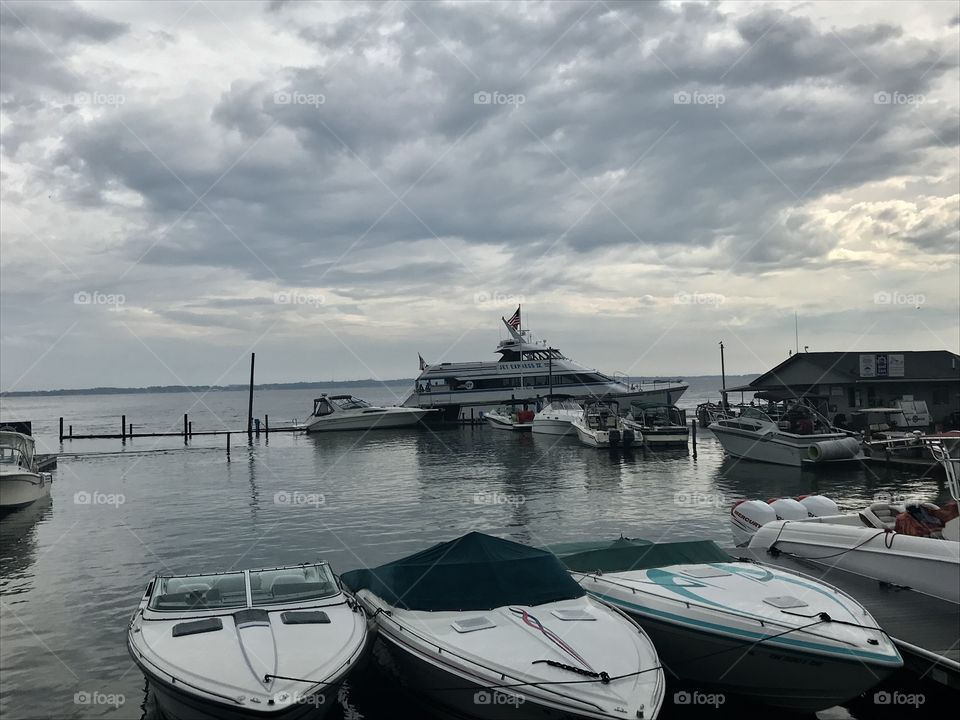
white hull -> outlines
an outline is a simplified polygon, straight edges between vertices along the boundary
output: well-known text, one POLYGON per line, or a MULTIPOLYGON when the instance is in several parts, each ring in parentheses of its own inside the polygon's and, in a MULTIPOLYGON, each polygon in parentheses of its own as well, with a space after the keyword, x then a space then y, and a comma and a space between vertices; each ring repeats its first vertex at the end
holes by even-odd
POLYGON ((606 431, 598 431, 587 429, 579 425, 574 425, 579 440, 585 445, 596 448, 606 448, 611 447, 610 434, 606 431))
MULTIPOLYGON (((764 524, 751 539, 749 545, 750 549, 768 549, 773 546, 778 550, 802 557, 826 567, 836 568, 898 586, 906 586, 916 591, 960 604, 960 543, 944 540, 910 536, 885 531, 881 529, 842 524, 828 516, 798 521, 777 521, 764 524)), ((850 517, 840 516, 841 521, 850 517)))
POLYGON ((349 413, 338 413, 313 420, 305 427, 308 433, 331 431, 383 429, 402 427, 408 427, 416 424, 428 411, 424 410, 405 408, 386 408, 381 412, 367 412, 355 414, 349 413))
POLYGON ((51 481, 48 473, 34 473, 23 470, 14 471, 0 471, 0 511, 9 511, 24 507, 50 494, 51 481))
MULTIPOLYGON (((810 458, 810 447, 818 443, 842 440, 850 436, 839 434, 830 434, 799 436, 776 432, 758 433, 721 427, 716 422, 707 428, 714 433, 726 453, 733 457, 768 463, 797 467, 814 463, 810 458)), ((862 453, 856 456, 833 460, 825 460, 816 464, 831 464, 839 462, 855 461, 862 458, 862 453)))
POLYGON ((561 436, 571 436, 577 433, 571 422, 568 420, 545 418, 537 416, 534 420, 532 430, 533 433, 561 436))

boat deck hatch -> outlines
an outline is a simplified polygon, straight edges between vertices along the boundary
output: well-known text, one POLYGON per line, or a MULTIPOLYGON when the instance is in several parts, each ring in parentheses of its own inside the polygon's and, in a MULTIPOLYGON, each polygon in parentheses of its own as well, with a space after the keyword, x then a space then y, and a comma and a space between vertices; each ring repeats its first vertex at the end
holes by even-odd
POLYGON ((597 618, 587 611, 576 609, 556 609, 551 611, 551 614, 563 621, 595 621, 597 618))
POLYGON ((221 630, 223 626, 220 618, 214 617, 195 621, 180 623, 173 626, 172 633, 172 637, 178 637, 221 630))
POLYGON ((687 576, 698 578, 708 578, 728 576, 732 574, 731 573, 721 568, 706 566, 691 566, 682 570, 682 573, 687 576))
POLYGON ((808 606, 809 604, 793 596, 774 596, 772 597, 764 598, 764 602, 778 608, 783 609, 802 607, 808 606))
POLYGON ((455 621, 450 624, 458 633, 466 633, 496 627, 496 624, 486 617, 480 616, 455 621))
POLYGON ((234 620, 237 628, 261 625, 270 625, 269 615, 266 610, 253 608, 239 611, 233 614, 234 620))
POLYGON ((327 614, 322 611, 303 611, 301 612, 285 612, 281 613, 281 620, 283 624, 291 625, 308 624, 328 624, 331 622, 327 614))

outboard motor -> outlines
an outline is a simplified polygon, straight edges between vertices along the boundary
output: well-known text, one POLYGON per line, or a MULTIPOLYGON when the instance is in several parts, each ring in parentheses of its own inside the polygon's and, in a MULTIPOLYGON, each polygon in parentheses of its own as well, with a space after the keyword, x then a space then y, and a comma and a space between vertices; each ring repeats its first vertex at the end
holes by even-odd
POLYGON ((798 500, 806 509, 809 517, 825 517, 839 514, 839 509, 836 503, 828 497, 821 495, 812 495, 798 498, 798 500))
POLYGON ((622 433, 622 443, 624 447, 628 447, 633 445, 635 439, 634 432, 630 429, 625 428, 622 433))
POLYGON ((610 446, 613 447, 619 446, 621 441, 621 435, 619 430, 612 429, 608 433, 608 435, 610 446))
POLYGON ((735 543, 738 547, 747 545, 754 534, 765 524, 777 520, 777 513, 768 503, 758 500, 739 501, 731 510, 731 524, 735 543))
POLYGON ((769 502, 770 507, 774 509, 778 520, 802 520, 809 517, 807 509, 803 504, 791 498, 780 498, 769 502))

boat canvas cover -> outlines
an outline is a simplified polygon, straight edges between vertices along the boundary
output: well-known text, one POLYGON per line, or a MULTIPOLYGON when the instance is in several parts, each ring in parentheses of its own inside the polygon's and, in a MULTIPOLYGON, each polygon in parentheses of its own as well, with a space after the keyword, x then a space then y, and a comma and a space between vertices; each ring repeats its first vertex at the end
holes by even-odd
POLYGON ((560 559, 570 570, 588 573, 599 571, 612 573, 655 568, 677 565, 734 562, 735 558, 731 557, 712 541, 688 541, 652 544, 642 541, 621 539, 607 545, 603 548, 561 555, 560 559))
POLYGON ((341 581, 354 592, 365 589, 377 595, 389 604, 402 609, 418 611, 460 611, 487 610, 510 605, 531 606, 581 597, 586 593, 572 578, 557 557, 550 552, 476 532, 472 532, 457 539, 436 545, 413 555, 375 568, 354 570, 342 574, 341 581))

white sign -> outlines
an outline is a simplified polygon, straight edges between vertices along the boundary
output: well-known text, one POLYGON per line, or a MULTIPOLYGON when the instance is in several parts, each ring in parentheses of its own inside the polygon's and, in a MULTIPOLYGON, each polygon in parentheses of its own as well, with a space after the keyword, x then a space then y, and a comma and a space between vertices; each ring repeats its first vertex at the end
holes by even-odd
POLYGON ((888 373, 890 377, 905 377, 905 369, 904 354, 890 354, 888 357, 888 373))
POLYGON ((860 370, 860 377, 876 377, 876 356, 873 354, 862 354, 859 356, 860 370))

